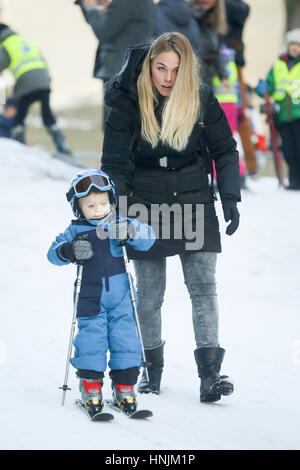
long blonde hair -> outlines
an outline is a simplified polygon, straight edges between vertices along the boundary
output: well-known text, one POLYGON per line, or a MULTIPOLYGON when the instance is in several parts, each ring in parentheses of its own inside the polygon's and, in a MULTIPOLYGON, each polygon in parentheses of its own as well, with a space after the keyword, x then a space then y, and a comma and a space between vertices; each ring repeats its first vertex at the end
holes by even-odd
POLYGON ((141 116, 141 134, 143 138, 151 144, 153 148, 157 145, 159 140, 178 151, 182 150, 187 146, 188 140, 199 114, 200 105, 199 92, 199 85, 200 79, 197 59, 187 38, 182 34, 175 32, 161 34, 152 44, 143 64, 137 83, 138 97, 141 116), (152 83, 151 70, 152 61, 161 53, 175 51, 180 59, 179 69, 175 83, 170 95, 165 101, 163 108, 161 128, 156 118, 154 111, 154 105, 157 101, 156 92, 152 83))
MULTIPOLYGON (((211 9, 207 11, 206 18, 206 23, 210 25, 214 29, 221 35, 225 35, 228 31, 226 15, 226 10, 224 0, 216 0, 215 5, 211 9)), ((190 5, 193 6, 197 5, 201 5, 200 0, 189 0, 190 5)))

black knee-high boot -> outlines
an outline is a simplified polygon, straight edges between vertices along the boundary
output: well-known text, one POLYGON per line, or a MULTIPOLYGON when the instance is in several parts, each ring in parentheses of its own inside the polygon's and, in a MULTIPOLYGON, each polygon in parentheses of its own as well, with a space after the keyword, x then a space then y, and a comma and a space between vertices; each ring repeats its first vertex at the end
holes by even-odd
POLYGON ((159 347, 152 349, 146 349, 145 352, 146 361, 150 363, 149 367, 147 367, 149 376, 149 381, 147 381, 145 370, 144 370, 140 381, 138 385, 138 391, 141 393, 149 393, 160 394, 160 386, 162 374, 164 363, 164 350, 163 352, 165 341, 159 347))
POLYGON ((222 395, 229 395, 233 392, 234 388, 233 384, 230 381, 228 376, 220 375, 220 371, 225 352, 224 348, 216 347, 205 347, 194 350, 194 353, 196 362, 198 369, 198 374, 201 380, 200 391, 200 402, 214 402, 220 400, 222 395))

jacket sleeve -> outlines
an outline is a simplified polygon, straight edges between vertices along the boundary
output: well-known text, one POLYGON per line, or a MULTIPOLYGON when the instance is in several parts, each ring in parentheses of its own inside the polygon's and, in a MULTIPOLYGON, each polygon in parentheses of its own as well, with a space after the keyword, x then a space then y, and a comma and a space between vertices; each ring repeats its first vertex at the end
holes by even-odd
POLYGON ((139 222, 137 219, 128 219, 133 226, 134 227, 135 235, 134 239, 128 240, 128 244, 132 246, 136 250, 143 251, 147 251, 151 248, 154 243, 156 239, 155 233, 151 227, 147 224, 139 222))
POLYGON ((236 142, 234 139, 225 114, 212 92, 210 94, 205 111, 204 122, 204 126, 203 130, 206 144, 208 148, 210 156, 215 163, 217 178, 217 184, 221 200, 228 198, 237 201, 241 201, 240 188, 239 163, 238 152, 236 148, 236 142))
POLYGON ((48 251, 47 256, 48 260, 53 264, 58 266, 70 264, 70 261, 62 258, 59 254, 59 249, 61 245, 68 242, 72 242, 76 235, 76 232, 71 224, 64 232, 59 234, 53 242, 48 251))
POLYGON ((114 40, 120 33, 124 28, 130 21, 132 17, 132 8, 130 8, 129 2, 122 0, 114 0, 109 6, 107 10, 104 14, 100 14, 96 9, 85 9, 84 15, 86 19, 92 28, 97 38, 102 42, 106 43, 114 40))
POLYGON ((105 128, 103 146, 103 150, 101 162, 101 167, 112 179, 116 186, 117 196, 129 194, 131 189, 131 177, 133 170, 133 164, 130 159, 134 136, 134 132, 131 123, 130 112, 120 111, 114 108, 111 108, 105 123, 105 128))
POLYGON ((0 46, 0 72, 1 72, 7 68, 9 67, 10 62, 10 58, 6 50, 3 46, 0 46))
POLYGON ((272 96, 275 91, 276 88, 275 83, 274 72, 274 68, 272 67, 268 73, 266 79, 268 86, 268 90, 270 95, 272 96))

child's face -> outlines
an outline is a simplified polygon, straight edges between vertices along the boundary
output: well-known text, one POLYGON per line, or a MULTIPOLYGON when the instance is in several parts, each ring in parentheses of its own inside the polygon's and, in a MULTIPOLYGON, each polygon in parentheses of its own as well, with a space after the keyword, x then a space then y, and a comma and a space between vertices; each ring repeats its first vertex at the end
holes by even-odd
POLYGON ((11 105, 10 105, 6 107, 4 111, 4 116, 8 118, 14 118, 16 116, 17 112, 17 110, 15 106, 11 105))
POLYGON ((107 192, 95 193, 93 192, 86 196, 78 200, 79 206, 85 218, 90 219, 101 219, 107 215, 108 215, 111 209, 110 205, 109 196, 107 192))
POLYGON ((296 56, 300 55, 300 44, 298 43, 290 43, 288 47, 288 51, 290 56, 293 57, 298 57, 296 56))

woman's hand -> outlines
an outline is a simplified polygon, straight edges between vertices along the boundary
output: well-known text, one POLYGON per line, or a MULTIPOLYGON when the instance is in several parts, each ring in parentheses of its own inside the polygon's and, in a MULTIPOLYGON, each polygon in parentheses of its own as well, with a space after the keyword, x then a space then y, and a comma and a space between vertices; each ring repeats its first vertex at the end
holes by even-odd
POLYGON ((239 212, 237 208, 237 204, 235 201, 231 200, 225 198, 222 202, 223 211, 224 215, 224 218, 226 222, 230 222, 226 229, 226 234, 228 235, 232 235, 237 229, 239 225, 239 221, 240 217, 239 212))

